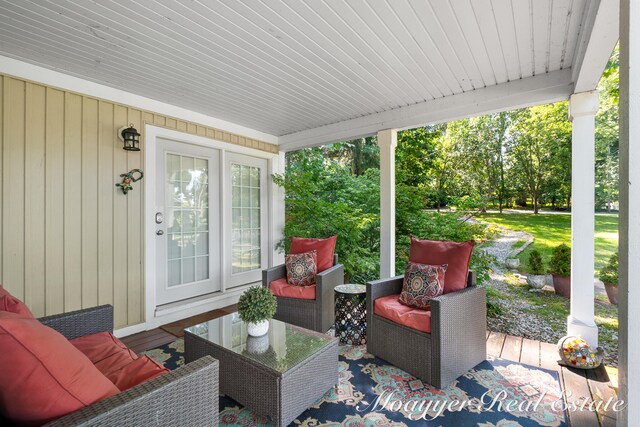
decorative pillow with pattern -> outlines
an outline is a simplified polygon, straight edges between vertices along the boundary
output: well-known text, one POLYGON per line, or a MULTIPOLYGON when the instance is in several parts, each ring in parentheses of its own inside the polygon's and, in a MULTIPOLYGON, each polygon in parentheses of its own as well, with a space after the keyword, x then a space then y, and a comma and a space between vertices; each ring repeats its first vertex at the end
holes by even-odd
POLYGON ((409 262, 405 272, 402 291, 399 298, 400 302, 408 306, 421 309, 425 309, 429 308, 430 300, 433 298, 443 294, 445 273, 447 269, 447 264, 439 265, 428 265, 409 262))
POLYGON ((298 286, 307 286, 315 283, 315 276, 317 273, 317 251, 313 250, 313 251, 297 254, 292 254, 286 255, 285 260, 288 284, 298 286))

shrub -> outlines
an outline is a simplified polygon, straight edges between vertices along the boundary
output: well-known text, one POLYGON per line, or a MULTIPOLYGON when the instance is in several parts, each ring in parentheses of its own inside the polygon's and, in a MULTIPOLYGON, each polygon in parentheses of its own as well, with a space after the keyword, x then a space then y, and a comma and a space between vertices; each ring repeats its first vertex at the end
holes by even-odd
POLYGON ((553 249, 552 256, 549 264, 551 273, 556 275, 565 277, 570 276, 571 270, 571 251, 568 245, 563 243, 559 245, 553 249))
POLYGON ((277 302, 276 297, 265 287, 259 286, 255 286, 250 288, 240 296, 238 304, 238 312, 242 321, 249 323, 255 323, 272 318, 276 314, 277 302))
POLYGON ((529 255, 528 261, 531 273, 535 275, 540 275, 544 274, 544 266, 541 254, 538 250, 532 250, 529 255))
POLYGON ((609 285, 618 286, 618 269, 619 257, 617 252, 610 256, 610 258, 606 266, 601 269, 599 273, 599 277, 602 282, 609 285))

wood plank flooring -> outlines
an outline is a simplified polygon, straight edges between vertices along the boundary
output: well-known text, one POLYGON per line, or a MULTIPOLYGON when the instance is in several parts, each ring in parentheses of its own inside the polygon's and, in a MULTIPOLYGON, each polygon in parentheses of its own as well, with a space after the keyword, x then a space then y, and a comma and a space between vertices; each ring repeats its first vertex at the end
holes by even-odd
MULTIPOLYGON (((557 364, 558 357, 556 345, 508 335, 503 333, 487 331, 487 356, 509 360, 558 372, 563 389, 573 402, 586 400, 602 407, 610 399, 615 399, 615 391, 610 382, 606 371, 603 366, 595 370, 585 371, 561 366, 557 364)), ((137 353, 145 351, 174 341, 178 336, 182 336, 182 329, 236 311, 235 305, 189 318, 152 330, 143 332, 122 338, 123 343, 137 353)), ((571 426, 588 427, 603 427, 616 426, 616 412, 600 410, 594 411, 587 408, 569 409, 569 421, 571 426)))
MULTIPOLYGON (((491 356, 552 370, 559 373, 562 386, 570 400, 580 402, 584 401, 593 402, 601 407, 611 398, 615 399, 615 392, 604 367, 587 371, 560 366, 557 362, 559 358, 556 345, 507 335, 497 332, 489 332, 487 336, 487 354, 491 356)), ((571 426, 602 427, 615 426, 616 420, 615 412, 602 410, 594 411, 588 407, 569 409, 569 421, 571 426)))

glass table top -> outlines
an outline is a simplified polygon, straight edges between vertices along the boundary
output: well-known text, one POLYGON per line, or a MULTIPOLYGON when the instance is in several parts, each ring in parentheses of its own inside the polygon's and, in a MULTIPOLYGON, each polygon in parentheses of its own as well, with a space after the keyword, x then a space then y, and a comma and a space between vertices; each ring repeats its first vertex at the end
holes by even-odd
POLYGON ((332 343, 336 339, 331 336, 308 330, 273 319, 269 321, 269 330, 264 336, 258 337, 248 336, 246 324, 242 321, 237 312, 184 329, 185 331, 198 336, 224 348, 279 372, 285 372, 332 343))

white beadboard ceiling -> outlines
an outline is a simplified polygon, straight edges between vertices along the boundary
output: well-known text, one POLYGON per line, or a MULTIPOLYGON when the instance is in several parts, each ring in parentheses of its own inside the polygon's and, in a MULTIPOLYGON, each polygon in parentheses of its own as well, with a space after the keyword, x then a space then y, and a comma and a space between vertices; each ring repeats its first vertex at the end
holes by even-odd
POLYGON ((277 136, 283 136, 498 85, 570 68, 576 63, 600 2, 585 0, 304 0, 177 0, 14 1, 0 0, 0 54, 188 109, 277 136))

